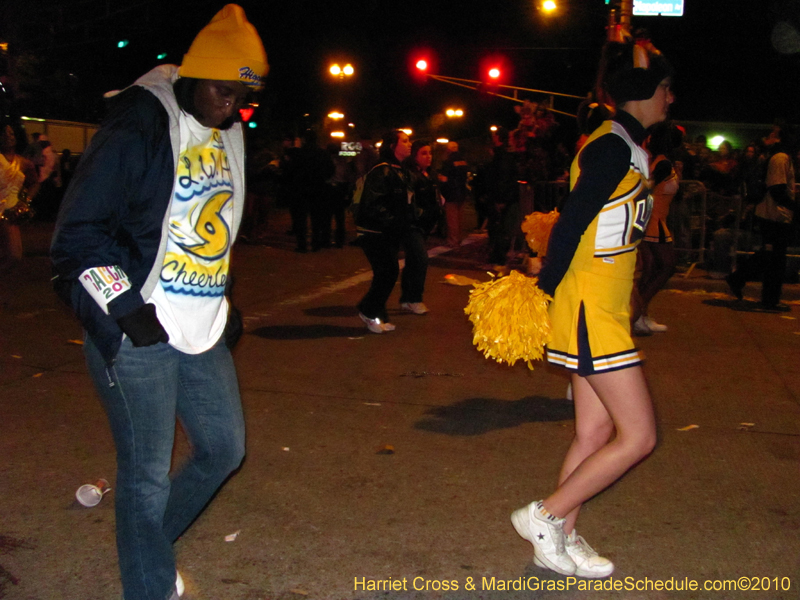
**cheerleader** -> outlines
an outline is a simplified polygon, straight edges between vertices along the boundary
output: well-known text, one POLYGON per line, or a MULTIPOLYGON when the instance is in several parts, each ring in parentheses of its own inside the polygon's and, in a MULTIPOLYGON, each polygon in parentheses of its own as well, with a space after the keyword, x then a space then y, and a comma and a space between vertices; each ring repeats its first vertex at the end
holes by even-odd
POLYGON ((656 440, 654 412, 638 354, 631 337, 629 313, 637 246, 643 236, 653 207, 648 186, 648 155, 641 146, 649 126, 667 119, 668 108, 674 99, 671 89, 671 68, 663 56, 646 40, 607 43, 598 77, 598 100, 615 106, 615 115, 601 124, 589 137, 571 166, 571 193, 552 232, 546 259, 539 277, 539 288, 554 297, 549 309, 553 340, 547 345, 547 361, 570 370, 575 410, 575 435, 562 466, 555 492, 514 512, 510 518, 518 534, 533 544, 535 564, 562 574, 596 578, 610 576, 615 568, 611 561, 598 555, 576 531, 575 525, 582 504, 612 484, 653 450, 656 440))

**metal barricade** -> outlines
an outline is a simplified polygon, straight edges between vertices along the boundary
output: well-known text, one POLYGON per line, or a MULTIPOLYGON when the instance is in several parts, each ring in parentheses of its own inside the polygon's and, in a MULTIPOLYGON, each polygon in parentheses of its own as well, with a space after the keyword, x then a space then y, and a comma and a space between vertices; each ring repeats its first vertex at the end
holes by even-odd
POLYGON ((691 263, 703 263, 705 259, 706 235, 706 213, 707 191, 705 186, 702 182, 693 180, 682 180, 680 184, 679 192, 672 201, 667 221, 667 225, 672 234, 676 252, 687 257, 691 263))

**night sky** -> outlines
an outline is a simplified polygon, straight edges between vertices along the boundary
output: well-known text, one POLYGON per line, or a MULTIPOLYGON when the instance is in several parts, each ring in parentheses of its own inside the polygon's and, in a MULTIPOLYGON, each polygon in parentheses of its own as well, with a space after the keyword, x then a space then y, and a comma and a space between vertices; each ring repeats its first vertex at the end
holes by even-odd
MULTIPOLYGON (((397 3, 380 0, 241 0, 241 4, 262 35, 272 68, 258 118, 272 123, 295 124, 305 112, 316 118, 337 107, 352 120, 369 127, 422 126, 432 115, 457 102, 466 110, 465 131, 494 122, 515 125, 514 103, 434 81, 423 82, 414 76, 413 61, 420 54, 428 55, 437 74, 480 80, 488 60, 502 61, 504 84, 584 96, 591 88, 609 11, 603 0, 559 0, 559 15, 545 18, 533 0, 405 0, 397 3), (326 71, 331 61, 352 62, 357 74, 350 80, 336 81, 326 71)), ((95 0, 49 0, 35 3, 10 0, 4 16, 3 35, 17 39, 37 57, 39 67, 52 75, 45 96, 36 93, 30 101, 44 116, 69 118, 97 116, 100 93, 127 85, 158 62, 157 53, 167 52, 166 62, 178 62, 193 38, 223 4, 206 0, 130 0, 126 3, 95 0), (69 101, 44 101, 65 95, 54 87, 69 87, 69 101), (131 40, 127 48, 117 50, 117 39, 131 40)), ((676 70, 674 117, 679 119, 769 123, 778 117, 800 124, 800 54, 779 54, 771 39, 776 22, 800 27, 800 0, 685 0, 685 17, 634 17, 633 26, 649 28, 654 42, 671 60, 676 70)), ((578 101, 557 98, 555 108, 574 114, 578 101)), ((792 50, 799 43, 784 34, 779 47, 792 50)))

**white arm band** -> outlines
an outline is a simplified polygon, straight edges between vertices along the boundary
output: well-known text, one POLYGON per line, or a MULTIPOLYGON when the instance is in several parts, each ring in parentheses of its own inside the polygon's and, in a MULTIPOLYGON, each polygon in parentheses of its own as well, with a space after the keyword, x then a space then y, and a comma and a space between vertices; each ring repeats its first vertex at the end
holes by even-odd
POLYGON ((107 314, 109 314, 108 305, 112 300, 131 288, 129 278, 119 266, 114 265, 110 266, 96 267, 85 270, 79 278, 82 285, 90 295, 104 311, 107 314))

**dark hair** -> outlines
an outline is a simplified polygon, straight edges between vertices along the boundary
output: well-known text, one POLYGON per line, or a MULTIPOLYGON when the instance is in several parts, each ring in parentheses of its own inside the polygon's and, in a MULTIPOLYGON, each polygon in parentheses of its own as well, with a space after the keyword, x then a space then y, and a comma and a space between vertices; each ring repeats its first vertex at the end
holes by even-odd
POLYGON ((397 163, 397 159, 395 155, 395 150, 401 134, 405 134, 401 130, 395 129, 388 132, 383 136, 379 156, 382 161, 395 164, 397 163))
POLYGON ((650 138, 648 144, 648 148, 654 157, 660 155, 669 156, 671 152, 680 146, 683 141, 683 133, 675 124, 670 121, 663 121, 653 125, 650 130, 650 138))
POLYGON ((607 42, 603 49, 597 80, 595 93, 601 101, 619 106, 629 101, 639 101, 651 98, 656 91, 661 81, 673 75, 673 70, 666 58, 651 45, 630 42, 607 42), (648 67, 635 67, 635 58, 643 52, 647 55, 648 67))
POLYGON ((409 159, 416 165, 416 156, 419 151, 423 148, 427 146, 431 146, 431 144, 428 140, 422 139, 418 139, 413 142, 411 148, 411 153, 409 159))
POLYGON ((577 121, 579 130, 581 134, 589 135, 595 131, 604 121, 610 119, 613 114, 613 109, 605 104, 596 101, 592 99, 587 99, 582 102, 578 108, 577 113, 577 121))

